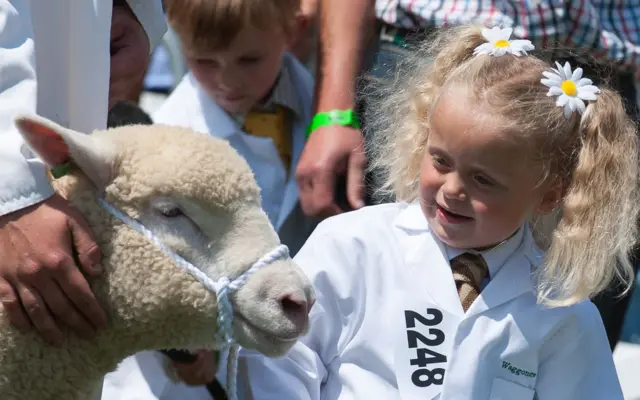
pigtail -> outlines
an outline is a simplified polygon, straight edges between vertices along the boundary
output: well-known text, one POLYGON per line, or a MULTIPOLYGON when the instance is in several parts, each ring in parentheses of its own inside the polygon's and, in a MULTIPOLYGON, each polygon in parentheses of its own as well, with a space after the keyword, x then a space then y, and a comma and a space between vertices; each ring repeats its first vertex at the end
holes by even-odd
POLYGON ((560 222, 554 232, 544 265, 541 269, 540 300, 550 305, 570 305, 603 291, 616 279, 627 289, 631 286, 634 273, 633 267, 628 256, 637 239, 637 225, 640 199, 638 195, 638 142, 635 126, 625 113, 620 97, 611 90, 603 89, 596 100, 587 107, 579 125, 581 145, 574 156, 575 164, 562 206, 560 222))
POLYGON ((380 186, 379 195, 401 201, 412 201, 417 198, 419 169, 427 136, 429 113, 442 87, 452 72, 472 58, 476 47, 486 42, 482 35, 482 26, 459 26, 445 29, 425 41, 422 46, 406 56, 398 69, 403 75, 398 74, 389 82, 373 81, 364 88, 365 96, 372 106, 368 107, 365 116, 365 133, 368 137, 367 150, 372 160, 370 170, 380 186))

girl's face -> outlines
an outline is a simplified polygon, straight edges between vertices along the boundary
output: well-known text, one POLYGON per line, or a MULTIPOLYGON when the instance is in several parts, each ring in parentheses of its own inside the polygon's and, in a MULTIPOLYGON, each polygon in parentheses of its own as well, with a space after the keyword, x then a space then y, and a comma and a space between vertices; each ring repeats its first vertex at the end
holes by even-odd
POLYGON ((434 233, 447 245, 458 248, 481 248, 496 244, 511 236, 532 212, 550 212, 560 198, 560 190, 551 189, 546 185, 539 185, 542 172, 529 161, 527 155, 535 150, 524 148, 515 141, 510 141, 506 134, 490 128, 490 123, 483 123, 474 115, 472 106, 449 92, 441 97, 431 117, 431 128, 421 165, 420 178, 420 198, 423 211, 434 233))

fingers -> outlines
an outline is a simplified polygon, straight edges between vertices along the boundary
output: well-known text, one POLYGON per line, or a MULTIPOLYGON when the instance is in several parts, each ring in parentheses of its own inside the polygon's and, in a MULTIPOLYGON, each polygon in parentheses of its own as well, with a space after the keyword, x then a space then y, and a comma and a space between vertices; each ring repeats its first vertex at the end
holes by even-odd
POLYGON ((363 189, 365 156, 362 150, 364 140, 360 130, 348 127, 334 125, 317 129, 305 145, 296 170, 296 178, 299 188, 301 206, 305 214, 314 217, 325 218, 363 205, 363 189), (341 193, 340 198, 336 198, 336 181, 339 175, 347 178, 347 193, 341 193), (359 150, 354 154, 354 148, 359 150))
POLYGON ((362 148, 357 148, 349 159, 347 173, 347 198, 351 206, 356 209, 364 207, 364 188, 365 168, 366 160, 364 152, 362 148))
POLYGON ((55 323, 44 302, 40 295, 35 290, 24 285, 18 285, 17 291, 23 306, 33 325, 38 330, 45 341, 55 346, 62 346, 65 337, 55 323))
POLYGON ((77 267, 72 254, 77 253, 80 266, 90 275, 95 275, 99 272, 100 252, 84 219, 60 196, 54 195, 40 206, 14 220, 0 229, 0 299, 7 311, 7 316, 18 329, 25 330, 32 326, 51 344, 62 345, 63 335, 56 323, 64 322, 81 336, 91 337, 97 328, 106 326, 106 318, 81 271, 77 267))
POLYGON ((68 220, 74 246, 76 250, 80 266, 89 276, 96 276, 100 274, 102 270, 100 263, 101 259, 101 252, 93 237, 91 230, 84 218, 74 212, 74 215, 70 215, 68 220))
POLYGON ((35 288, 44 299, 46 299, 46 304, 50 311, 61 320, 76 331, 80 335, 86 338, 91 338, 95 333, 95 328, 89 323, 87 319, 82 316, 74 305, 69 300, 61 288, 54 281, 50 281, 35 288))
POLYGON ((311 178, 307 179, 303 178, 299 186, 301 205, 305 214, 315 216, 323 219, 343 212, 335 203, 335 177, 333 173, 328 171, 322 171, 317 173, 311 178))
POLYGON ((11 284, 5 280, 0 278, 0 301, 11 323, 19 330, 24 333, 28 332, 31 328, 31 323, 20 302, 20 300, 16 292, 11 284))
MULTIPOLYGON (((97 328, 105 328, 107 325, 107 316, 100 306, 93 293, 86 279, 74 265, 72 263, 62 270, 63 273, 59 276, 58 283, 67 296, 93 325, 97 328)), ((102 268, 100 264, 101 258, 101 253, 94 239, 90 229, 84 218, 78 215, 74 215, 69 218, 69 225, 71 229, 72 240, 77 253, 81 268, 89 274, 95 276, 102 272, 102 268)))
MULTIPOLYGON (((55 313, 70 326, 80 328, 79 332, 89 335, 93 332, 94 328, 101 329, 107 327, 107 318, 106 314, 98 302, 86 279, 70 260, 55 277, 58 285, 55 290, 64 292, 64 296, 69 299, 60 311, 55 313), (92 328, 86 321, 89 321, 93 326, 92 328), (79 313, 74 311, 79 310, 79 313)), ((50 303, 53 299, 47 296, 47 304, 51 305, 50 303)))

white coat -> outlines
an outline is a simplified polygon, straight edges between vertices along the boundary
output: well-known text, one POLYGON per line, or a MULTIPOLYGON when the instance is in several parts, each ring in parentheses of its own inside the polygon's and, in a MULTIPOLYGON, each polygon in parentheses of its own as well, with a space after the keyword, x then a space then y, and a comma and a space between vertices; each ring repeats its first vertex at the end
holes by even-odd
MULTIPOLYGON (((112 2, 107 0, 0 0, 0 216, 24 208, 50 197, 54 193, 46 175, 44 166, 28 150, 12 122, 18 113, 37 113, 67 127, 83 132, 106 128, 109 82, 110 33, 112 2)), ((167 28, 160 0, 127 1, 149 37, 152 48, 160 41, 167 28)))
MULTIPOLYGON (((288 246, 292 255, 297 252, 316 225, 314 221, 304 216, 300 207, 297 186, 292 172, 287 174, 274 143, 270 138, 256 137, 243 132, 237 122, 211 100, 189 72, 166 101, 153 115, 154 122, 185 127, 226 140, 247 160, 261 189, 262 205, 279 235, 282 242, 288 246)), ((190 400, 211 400, 211 396, 204 387, 191 387, 169 377, 165 370, 167 360, 160 352, 149 351, 139 353, 124 360, 116 371, 106 376, 103 388, 103 400, 169 400, 173 399, 190 400)), ((305 130, 311 118, 313 89, 313 80, 306 68, 290 55, 285 55, 282 68, 288 68, 288 76, 296 91, 302 115, 295 118, 293 125, 292 156, 290 171, 294 171, 301 154, 305 139, 305 130)), ((226 365, 221 363, 217 376, 222 385, 226 385, 226 365)), ((244 398, 240 388, 240 399, 244 398)))
MULTIPOLYGON (((541 255, 526 224, 508 256, 489 268, 496 272, 466 314, 462 310, 448 260, 456 254, 432 234, 418 204, 388 204, 367 208, 328 219, 319 225, 295 258, 311 280, 316 291, 317 301, 311 310, 311 330, 283 359, 270 359, 245 351, 242 357, 248 365, 251 391, 255 400, 307 399, 320 400, 417 399, 476 400, 569 400, 610 400, 623 399, 604 328, 597 309, 589 300, 567 307, 548 309, 536 303, 531 274, 541 255)), ((487 253, 485 258, 490 264, 492 255, 487 253)))

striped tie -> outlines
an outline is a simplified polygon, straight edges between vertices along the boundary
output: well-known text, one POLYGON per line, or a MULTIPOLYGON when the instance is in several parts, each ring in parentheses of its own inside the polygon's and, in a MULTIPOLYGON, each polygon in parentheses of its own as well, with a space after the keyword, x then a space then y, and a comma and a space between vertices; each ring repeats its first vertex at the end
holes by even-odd
POLYGON ((488 274, 488 267, 482 256, 470 253, 464 253, 451 260, 451 265, 454 279, 463 309, 465 313, 481 292, 480 285, 482 281, 488 274))

